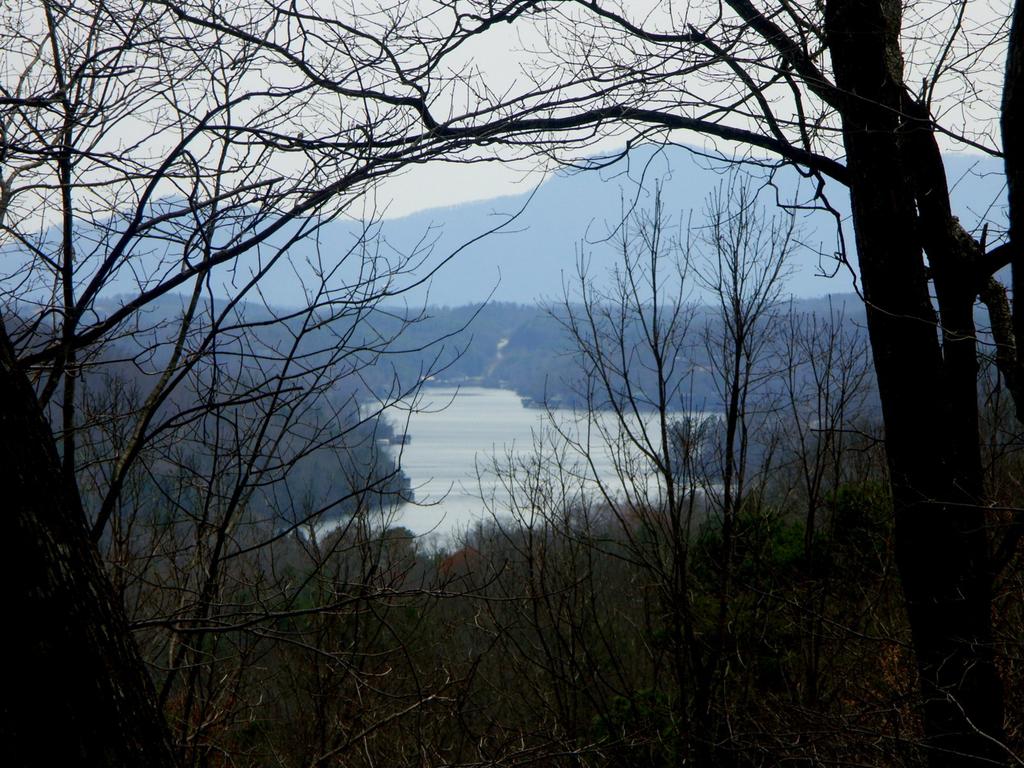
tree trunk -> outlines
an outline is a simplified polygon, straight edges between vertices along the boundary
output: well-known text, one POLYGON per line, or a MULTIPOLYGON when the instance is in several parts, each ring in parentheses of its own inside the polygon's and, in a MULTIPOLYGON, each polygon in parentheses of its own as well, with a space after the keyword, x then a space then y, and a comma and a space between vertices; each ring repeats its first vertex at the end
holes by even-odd
POLYGON ((53 437, 26 376, 17 365, 9 339, 0 324, 0 486, 4 489, 8 519, 5 526, 7 554, 3 559, 3 583, 9 586, 14 600, 7 605, 7 665, 0 712, 0 737, 7 765, 171 766, 173 761, 168 732, 154 701, 152 688, 120 607, 89 537, 79 497, 62 482, 60 464, 53 437))
POLYGON ((826 14, 826 29, 837 85, 847 96, 841 108, 853 216, 869 330, 882 406, 895 509, 897 557, 919 671, 928 756, 931 766, 990 765, 1004 763, 1002 688, 992 657, 991 587, 977 424, 976 363, 971 315, 975 293, 971 279, 963 279, 970 260, 956 248, 955 221, 936 222, 948 208, 948 191, 916 182, 922 176, 943 176, 937 152, 938 170, 921 147, 933 140, 929 124, 908 114, 899 44, 900 8, 899 0, 830 0, 826 14), (946 226, 929 252, 943 324, 942 333, 932 303, 922 249, 939 224, 946 226))
MULTIPOLYGON (((1001 122, 1009 208, 1009 241, 1013 248, 1011 252, 1013 296, 1024 297, 1024 248, 1020 247, 1024 239, 1024 3, 1020 0, 1015 1, 1006 62, 1001 122)), ((1014 315, 1015 338, 1024 341, 1024 308, 1017 305, 1014 315)), ((1024 374, 1024 355, 1018 354, 1015 361, 1023 368, 1015 372, 1019 380, 1024 374)), ((1024 403, 1016 403, 1018 414, 1024 414, 1024 403)))

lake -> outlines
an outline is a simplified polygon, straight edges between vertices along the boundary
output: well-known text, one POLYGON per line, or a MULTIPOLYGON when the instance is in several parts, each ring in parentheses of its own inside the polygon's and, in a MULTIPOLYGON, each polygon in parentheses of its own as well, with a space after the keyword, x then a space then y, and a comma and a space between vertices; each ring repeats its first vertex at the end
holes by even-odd
POLYGON ((532 456, 543 455, 542 465, 550 473, 559 465, 565 468, 560 479, 577 488, 583 481, 592 492, 597 490, 591 479, 596 475, 610 484, 616 483, 616 463, 624 457, 597 435, 600 429, 616 432, 611 417, 603 414, 591 427, 591 465, 583 467, 581 451, 570 449, 551 425, 552 416, 565 434, 586 444, 586 430, 573 411, 557 410, 550 415, 542 409, 524 407, 514 391, 475 387, 431 387, 423 389, 412 414, 395 407, 384 411, 398 433, 405 432, 411 437, 408 444, 391 448, 413 486, 417 503, 399 508, 395 522, 419 534, 437 533, 445 537, 493 514, 505 515, 510 497, 506 485, 494 471, 496 465, 527 462, 532 456))

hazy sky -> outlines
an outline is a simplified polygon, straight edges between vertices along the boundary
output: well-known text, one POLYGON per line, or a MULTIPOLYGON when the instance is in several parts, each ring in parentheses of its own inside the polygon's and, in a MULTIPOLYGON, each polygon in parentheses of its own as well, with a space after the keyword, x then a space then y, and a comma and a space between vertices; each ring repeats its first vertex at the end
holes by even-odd
MULTIPOLYGON (((1009 9, 1009 0, 973 0, 966 4, 960 35, 952 34, 960 6, 935 0, 920 0, 904 5, 904 34, 905 71, 908 84, 920 83, 941 73, 931 95, 933 112, 950 134, 958 134, 986 146, 998 145, 998 110, 1005 46, 991 41, 1005 35, 1009 9)), ((390 218, 420 210, 526 192, 542 180, 545 167, 523 161, 515 164, 494 162, 473 164, 431 163, 408 170, 381 183, 372 204, 390 218)), ((467 65, 481 72, 492 92, 520 92, 530 80, 526 72, 549 45, 558 45, 558 34, 553 32, 552 42, 521 18, 514 24, 497 25, 483 36, 467 43, 453 66, 467 65)), ((669 32, 679 18, 691 19, 702 6, 667 3, 657 0, 632 0, 621 4, 646 26, 669 32)), ((945 151, 977 153, 978 149, 940 132, 939 140, 945 151)), ((704 140, 696 134, 675 132, 673 140, 700 147, 704 140)), ((591 152, 607 151, 622 144, 621 137, 595 145, 591 152)))
POLYGON ((529 191, 545 178, 545 168, 536 164, 487 162, 468 164, 434 162, 426 165, 414 166, 382 182, 376 191, 375 205, 388 218, 400 217, 425 209, 450 206, 477 200, 484 200, 529 191))

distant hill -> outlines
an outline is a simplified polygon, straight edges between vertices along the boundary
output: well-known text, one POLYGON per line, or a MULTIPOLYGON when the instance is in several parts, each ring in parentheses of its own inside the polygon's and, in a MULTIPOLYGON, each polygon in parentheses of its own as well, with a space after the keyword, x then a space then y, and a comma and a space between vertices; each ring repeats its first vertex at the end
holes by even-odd
MULTIPOLYGON (((297 350, 306 366, 325 361, 340 339, 349 350, 336 374, 350 367, 352 372, 340 381, 332 396, 340 401, 351 395, 362 401, 392 396, 425 380, 427 385, 500 387, 515 390, 527 403, 566 406, 587 405, 581 398, 584 364, 565 325, 567 306, 555 303, 547 305, 492 302, 483 304, 410 310, 399 306, 386 306, 335 320, 307 333, 297 350)), ((680 363, 671 386, 679 386, 688 407, 697 410, 719 410, 722 406, 715 380, 710 376, 704 334, 709 328, 715 336, 721 322, 714 308, 695 305, 688 333, 680 346, 680 363)), ((167 355, 183 305, 182 297, 170 296, 152 305, 146 319, 152 330, 120 339, 117 352, 124 359, 140 358, 144 351, 149 362, 159 365, 167 355)), ((831 314, 841 314, 852 336, 867 344, 863 303, 855 294, 838 294, 825 297, 793 300, 776 308, 780 316, 790 312, 826 318, 831 314)), ((297 320, 270 322, 272 314, 261 306, 242 304, 230 314, 239 323, 256 323, 247 333, 260 349, 285 349, 297 327, 297 320)), ((641 327, 631 323, 622 331, 635 359, 630 367, 630 385, 653 393, 658 388, 644 353, 641 327)), ((219 364, 227 373, 240 376, 248 358, 225 357, 219 364)), ((580 315, 582 308, 572 304, 573 313, 580 315)), ((218 301, 213 309, 219 313, 224 306, 218 301)), ((606 407, 608 403, 592 403, 596 407, 606 407)), ((786 343, 780 336, 775 345, 786 343)))
MULTIPOLYGON (((426 241, 434 245, 418 275, 482 233, 508 222, 505 228, 465 247, 430 280, 428 292, 416 292, 412 300, 443 306, 456 306, 488 299, 520 303, 561 297, 563 279, 575 277, 578 257, 584 255, 597 275, 616 262, 616 254, 606 241, 629 206, 650 207, 655 184, 662 184, 666 212, 685 223, 692 216, 693 225, 700 225, 708 196, 723 180, 725 169, 681 146, 663 148, 641 147, 605 170, 554 174, 534 190, 525 190, 522 195, 436 209, 380 223, 382 251, 393 256, 412 252, 426 241), (508 219, 522 209, 522 213, 513 222, 508 219)), ((988 222, 993 233, 1006 226, 1005 183, 999 161, 983 156, 949 155, 946 160, 955 211, 969 230, 979 229, 981 223, 988 222)), ((831 280, 822 273, 835 271, 836 263, 829 258, 838 250, 834 217, 822 211, 797 211, 801 248, 789 289, 798 298, 853 291, 854 285, 848 270, 840 269, 831 280)), ((771 209, 778 202, 810 204, 814 186, 791 169, 782 169, 769 178, 765 170, 752 169, 761 174, 761 202, 771 209)), ((354 224, 339 221, 329 224, 320 233, 320 255, 349 248, 361 229, 354 224)), ((855 259, 853 234, 849 224, 849 203, 845 188, 833 183, 829 188, 830 202, 846 222, 845 241, 855 259)), ((271 298, 278 304, 296 304, 301 298, 294 283, 270 286, 271 298)), ((294 255, 307 258, 308 244, 293 249, 294 255)))
MULTIPOLYGON (((355 352, 346 355, 344 364, 352 367, 353 375, 345 378, 333 395, 340 400, 351 395, 360 400, 387 396, 410 388, 425 378, 427 385, 500 387, 514 390, 526 401, 534 404, 579 405, 580 361, 564 323, 566 307, 559 302, 521 304, 493 301, 487 303, 410 308, 398 305, 385 305, 335 320, 308 334, 298 349, 310 365, 324 357, 324 350, 334 350, 338 339, 355 352)), ((121 337, 111 355, 135 360, 145 348, 149 365, 163 364, 176 326, 174 321, 184 307, 185 297, 170 295, 150 306, 144 316, 145 332, 121 337)), ((717 322, 713 308, 697 305, 690 333, 687 394, 692 407, 706 411, 722 408, 712 380, 700 371, 706 364, 702 333, 717 322)), ((866 317, 862 300, 855 293, 839 293, 809 298, 794 298, 777 308, 780 316, 790 312, 822 318, 841 314, 852 337, 867 345, 866 317)), ((285 349, 298 320, 274 320, 274 312, 257 304, 242 303, 232 315, 240 322, 257 324, 249 333, 268 349, 285 349)), ((988 340, 988 316, 982 305, 977 305, 976 322, 980 339, 988 340)), ((115 308, 119 299, 96 306, 100 314, 115 308)), ((643 364, 631 369, 642 385, 643 364)), ((224 305, 218 300, 211 309, 220 313, 224 305)), ((234 358, 228 357, 220 363, 231 368, 234 358)))
MULTIPOLYGON (((535 405, 608 407, 608 402, 585 402, 583 372, 586 365, 565 325, 567 307, 556 305, 545 307, 494 302, 482 306, 430 307, 402 330, 395 344, 371 367, 360 371, 359 382, 368 392, 382 397, 395 390, 396 381, 407 387, 426 377, 426 385, 499 387, 514 390, 526 403, 535 405)), ((715 411, 723 408, 717 380, 711 375, 704 332, 717 336, 722 323, 715 310, 696 306, 689 331, 680 345, 678 363, 668 387, 678 389, 681 408, 715 411)), ((780 316, 789 312, 825 318, 832 314, 842 317, 851 336, 867 347, 863 304, 855 294, 841 294, 813 299, 798 299, 777 308, 780 316)), ((632 324, 623 330, 633 362, 630 366, 630 385, 636 391, 657 392, 657 383, 646 355, 640 326, 632 324)), ((400 308, 388 308, 365 315, 352 339, 390 337, 398 332, 406 316, 400 308)), ((777 366, 770 352, 764 356, 763 366, 777 366)), ((774 341, 776 352, 787 344, 782 336, 774 341)), ((573 305, 572 311, 579 315, 583 309, 573 305)))
MULTIPOLYGON (((701 226, 709 194, 726 178, 728 168, 682 146, 644 146, 600 171, 554 173, 541 184, 518 195, 430 210, 369 225, 341 217, 323 224, 316 238, 297 242, 260 283, 263 300, 275 307, 302 307, 319 271, 332 272, 333 295, 344 295, 352 284, 388 292, 394 302, 405 302, 412 306, 460 306, 489 300, 525 304, 561 298, 563 281, 574 279, 579 258, 589 261, 592 276, 600 279, 619 258, 608 240, 631 207, 650 209, 656 185, 661 187, 666 214, 681 222, 701 226)), ((805 205, 797 211, 800 247, 788 290, 802 298, 854 291, 850 270, 836 268, 837 234, 834 215, 805 207, 813 204, 814 185, 791 168, 774 170, 747 166, 762 189, 758 200, 773 212, 777 203, 805 205)), ((988 222, 990 244, 1006 224, 1005 183, 998 160, 981 156, 949 155, 946 159, 955 212, 971 231, 988 222)), ((137 284, 175 273, 181 268, 180 246, 172 242, 189 238, 186 231, 180 238, 163 236, 140 240, 130 249, 131 257, 103 292, 106 299, 137 292, 137 284)), ((209 286, 219 298, 235 295, 256 267, 274 257, 274 242, 216 269, 209 286)), ((102 259, 111 238, 80 229, 77 252, 80 280, 90 279, 92 266, 102 259)), ((4 272, 11 281, 24 272, 26 257, 10 244, 3 252, 4 272)), ((828 185, 829 201, 843 220, 849 219, 848 195, 839 184, 828 185)), ((49 303, 50 286, 19 288, 20 301, 49 303)), ((853 258, 853 236, 847 223, 843 235, 853 258)), ((293 224, 279 233, 278 246, 296 230, 293 224)), ((123 225, 114 220, 113 232, 123 225)))

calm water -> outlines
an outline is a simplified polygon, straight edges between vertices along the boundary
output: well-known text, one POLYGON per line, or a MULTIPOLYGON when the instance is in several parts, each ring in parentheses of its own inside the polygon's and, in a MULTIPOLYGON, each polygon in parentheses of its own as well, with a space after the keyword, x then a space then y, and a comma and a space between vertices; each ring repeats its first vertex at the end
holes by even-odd
MULTIPOLYGON (((607 481, 615 476, 616 453, 595 431, 612 423, 609 418, 591 427, 590 437, 592 464, 583 464, 581 452, 570 448, 554 429, 545 410, 524 408, 517 394, 507 390, 466 387, 465 388, 424 388, 415 413, 406 413, 397 408, 386 412, 398 432, 406 431, 412 439, 408 445, 393 448, 413 486, 418 504, 408 504, 399 509, 396 522, 419 534, 437 533, 443 536, 466 528, 492 514, 506 515, 509 508, 508 480, 501 481, 494 467, 521 464, 538 455, 546 472, 558 474, 560 481, 577 490, 596 474, 607 481)), ((584 444, 588 436, 571 411, 556 411, 553 416, 562 431, 584 444)), ((597 490, 590 480, 587 486, 592 493, 597 490)))

